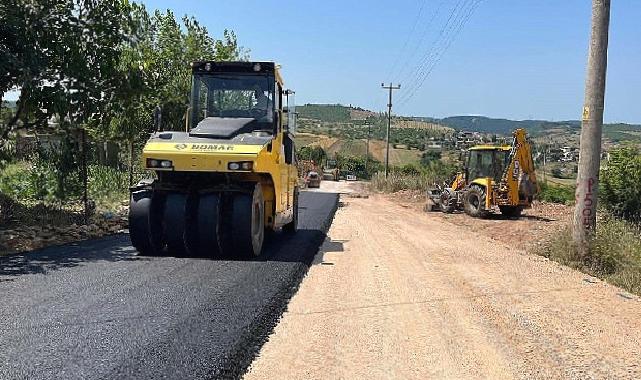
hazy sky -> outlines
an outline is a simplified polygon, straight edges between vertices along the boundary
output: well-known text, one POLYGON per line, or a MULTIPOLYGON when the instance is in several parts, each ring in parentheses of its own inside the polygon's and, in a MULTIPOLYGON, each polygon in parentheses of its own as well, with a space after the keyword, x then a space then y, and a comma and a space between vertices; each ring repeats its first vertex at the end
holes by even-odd
MULTIPOLYGON (((558 120, 581 118, 591 10, 591 0, 481 0, 468 20, 466 15, 477 0, 412 0, 378 1, 329 0, 317 1, 225 0, 143 0, 149 9, 172 9, 177 15, 192 14, 217 38, 226 27, 237 33, 240 44, 250 49, 252 59, 277 61, 282 64, 287 85, 297 91, 297 103, 317 102, 352 104, 375 110, 382 110, 387 102, 385 91, 380 89, 381 82, 400 81, 403 89, 395 92, 395 113, 438 117, 472 114, 520 119, 534 118, 558 120), (467 20, 460 33, 450 33, 467 20)), ((641 0, 613 0, 612 5, 609 57, 605 121, 641 122, 641 0)))

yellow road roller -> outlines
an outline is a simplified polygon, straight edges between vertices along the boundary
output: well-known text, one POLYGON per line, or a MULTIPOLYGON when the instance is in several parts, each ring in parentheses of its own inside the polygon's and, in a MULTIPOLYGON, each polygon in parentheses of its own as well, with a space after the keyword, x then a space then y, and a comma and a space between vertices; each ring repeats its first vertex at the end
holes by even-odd
POLYGON ((155 173, 154 179, 142 181, 131 188, 129 227, 132 244, 142 255, 194 255, 204 257, 255 257, 261 254, 266 231, 279 230, 292 233, 297 230, 299 196, 297 167, 293 137, 295 130, 295 111, 293 103, 293 91, 286 90, 277 65, 272 62, 231 62, 206 61, 192 63, 192 88, 189 108, 186 115, 186 125, 183 131, 164 131, 159 117, 154 117, 156 129, 144 147, 142 155, 143 165, 155 173))

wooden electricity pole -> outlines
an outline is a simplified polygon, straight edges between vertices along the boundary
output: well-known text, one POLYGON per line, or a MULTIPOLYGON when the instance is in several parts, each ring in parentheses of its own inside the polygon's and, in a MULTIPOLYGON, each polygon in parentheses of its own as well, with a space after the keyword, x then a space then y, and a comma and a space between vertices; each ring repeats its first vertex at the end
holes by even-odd
POLYGON ((592 22, 585 90, 585 100, 583 110, 576 194, 576 203, 573 222, 573 238, 581 256, 588 253, 590 236, 594 231, 596 224, 596 213, 601 147, 607 60, 608 37, 610 13, 610 0, 592 0, 592 22))
POLYGON ((367 124, 367 135, 366 146, 365 165, 365 169, 366 175, 368 172, 369 150, 370 140, 371 128, 371 124, 367 124))
POLYGON ((392 96, 393 90, 397 90, 401 88, 400 84, 397 86, 393 86, 391 82, 389 86, 387 86, 383 83, 381 84, 381 88, 389 90, 388 113, 388 123, 386 133, 386 147, 385 164, 385 168, 384 173, 386 178, 388 177, 389 157, 389 141, 391 125, 392 96))

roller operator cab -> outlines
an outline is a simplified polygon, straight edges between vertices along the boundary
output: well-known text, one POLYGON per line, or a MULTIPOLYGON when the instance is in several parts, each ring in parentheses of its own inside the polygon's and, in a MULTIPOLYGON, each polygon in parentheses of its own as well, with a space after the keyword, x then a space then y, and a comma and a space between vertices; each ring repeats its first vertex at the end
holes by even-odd
POLYGON ((293 134, 296 127, 292 91, 286 90, 278 67, 272 62, 193 62, 192 67, 192 90, 183 131, 164 131, 160 124, 143 149, 143 166, 155 172, 155 179, 141 182, 132 188, 129 220, 132 245, 143 254, 184 254, 208 257, 228 256, 257 256, 261 254, 266 231, 283 229, 288 232, 296 232, 298 219, 298 203, 297 170, 293 134))

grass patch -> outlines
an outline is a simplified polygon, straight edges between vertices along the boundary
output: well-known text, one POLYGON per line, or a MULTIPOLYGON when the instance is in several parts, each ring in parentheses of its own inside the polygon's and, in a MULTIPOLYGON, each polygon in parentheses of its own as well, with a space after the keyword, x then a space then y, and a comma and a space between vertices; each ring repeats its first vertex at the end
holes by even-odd
POLYGON ((388 173, 388 178, 385 178, 384 173, 379 172, 372 176, 371 185, 375 190, 387 193, 392 193, 403 190, 426 190, 429 184, 433 182, 427 175, 413 175, 395 172, 388 173))
POLYGON ((574 204, 575 198, 575 188, 570 186, 557 185, 551 184, 544 182, 540 182, 540 189, 541 191, 538 195, 538 199, 542 201, 554 203, 559 203, 563 204, 570 205, 574 204))
POLYGON ((457 166, 438 160, 428 162, 424 165, 408 164, 401 166, 391 166, 387 179, 382 171, 373 175, 370 186, 375 190, 387 193, 391 193, 403 190, 418 190, 425 191, 429 188, 433 187, 435 183, 441 183, 445 180, 451 180, 454 174, 457 170, 457 166))
MULTIPOLYGON (((23 161, 10 164, 0 171, 0 224, 45 224, 58 223, 62 224, 77 223, 83 214, 82 190, 67 195, 63 200, 53 196, 57 180, 52 169, 48 167, 41 168, 37 172, 32 163, 23 161)), ((129 196, 129 171, 100 165, 88 165, 88 199, 94 203, 96 211, 118 211, 123 203, 127 201, 129 196)), ((134 172, 134 184, 149 174, 138 168, 134 172)))
MULTIPOLYGON (((89 165, 88 170, 88 198, 94 201, 98 210, 115 210, 124 201, 128 200, 129 194, 129 172, 105 166, 99 165, 89 165)), ((134 184, 140 179, 135 176, 134 184)))
POLYGON ((641 229, 639 225, 612 217, 608 215, 598 219, 596 233, 590 243, 590 253, 584 257, 580 256, 573 242, 570 226, 555 235, 545 244, 533 252, 550 259, 592 275, 603 279, 630 292, 641 295, 641 229))

